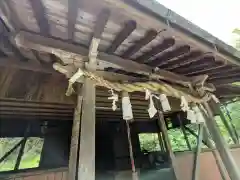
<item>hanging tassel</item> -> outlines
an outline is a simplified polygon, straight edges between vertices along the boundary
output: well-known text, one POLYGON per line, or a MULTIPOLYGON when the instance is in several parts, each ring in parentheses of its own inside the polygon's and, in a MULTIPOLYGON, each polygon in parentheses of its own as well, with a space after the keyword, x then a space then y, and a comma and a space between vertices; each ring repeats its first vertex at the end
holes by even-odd
POLYGON ((161 94, 159 97, 162 107, 163 112, 167 112, 172 110, 171 109, 167 96, 165 94, 161 94))
POLYGON ((153 96, 150 96, 149 109, 148 108, 149 117, 152 118, 154 117, 157 112, 157 110, 154 105, 153 98, 153 96))
POLYGON ((123 92, 122 95, 122 105, 123 119, 126 120, 132 120, 133 118, 132 107, 129 96, 127 92, 123 92))
POLYGON ((183 112, 184 111, 185 112, 189 110, 188 102, 187 101, 184 96, 181 96, 181 102, 180 106, 183 112))
POLYGON ((116 102, 118 101, 118 95, 114 93, 113 89, 111 89, 110 92, 112 96, 108 97, 109 100, 112 100, 112 109, 114 112, 117 108, 116 102))
POLYGON ((154 105, 153 98, 153 96, 156 96, 154 95, 152 95, 150 91, 147 89, 145 91, 145 100, 148 100, 149 98, 149 104, 148 113, 150 118, 153 118, 157 112, 157 110, 154 105))
POLYGON ((219 99, 213 94, 212 93, 212 98, 216 103, 220 103, 219 99))
POLYGON ((194 111, 190 109, 188 110, 187 111, 187 119, 191 121, 191 123, 197 123, 197 119, 194 111))
POLYGON ((193 110, 195 113, 196 119, 196 123, 200 124, 198 123, 204 123, 205 121, 205 120, 198 106, 195 105, 193 108, 193 110))
POLYGON ((151 92, 147 89, 145 89, 145 100, 148 100, 150 98, 151 94, 151 92))

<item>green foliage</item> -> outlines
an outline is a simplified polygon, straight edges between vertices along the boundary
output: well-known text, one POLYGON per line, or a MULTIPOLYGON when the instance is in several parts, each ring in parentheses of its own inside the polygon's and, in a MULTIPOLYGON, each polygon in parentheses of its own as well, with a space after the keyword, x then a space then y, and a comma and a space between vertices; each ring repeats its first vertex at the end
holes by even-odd
MULTIPOLYGON (((43 139, 39 138, 30 137, 27 141, 24 149, 24 153, 21 160, 19 169, 23 169, 30 168, 38 167, 40 159, 41 152, 43 144, 43 139)), ((19 151, 20 147, 19 147, 14 151, 1 163, 0 164, 0 171, 6 171, 13 170, 15 165, 16 161, 19 151)), ((22 138, 0 138, 0 158, 7 152, 11 149, 19 142, 20 142, 22 138)))
MULTIPOLYGON (((184 151, 189 150, 185 139, 181 129, 180 128, 178 129, 174 129, 168 130, 168 135, 172 145, 173 151, 184 151)), ((155 151, 159 149, 159 141, 156 133, 149 133, 147 134, 140 134, 139 136, 141 147, 141 149, 144 149, 150 151, 155 151)), ((232 118, 232 122, 238 133, 239 136, 240 132, 240 102, 235 102, 227 105, 227 109, 229 110, 231 118, 232 118)), ((228 144, 233 144, 233 142, 228 132, 219 116, 216 116, 215 119, 222 135, 228 144)), ((197 140, 196 137, 187 132, 188 140, 191 146, 191 149, 195 149, 197 144, 197 140)), ((198 133, 198 126, 194 124, 189 124, 188 127, 193 130, 197 135, 198 133)), ((231 121, 227 115, 226 111, 222 106, 222 113, 223 111, 225 117, 228 121, 230 123, 231 121)), ((203 148, 208 148, 205 146, 203 146, 203 148)))
POLYGON ((238 28, 237 28, 233 30, 233 33, 236 37, 235 41, 234 44, 235 42, 235 46, 239 51, 240 49, 240 29, 238 28))

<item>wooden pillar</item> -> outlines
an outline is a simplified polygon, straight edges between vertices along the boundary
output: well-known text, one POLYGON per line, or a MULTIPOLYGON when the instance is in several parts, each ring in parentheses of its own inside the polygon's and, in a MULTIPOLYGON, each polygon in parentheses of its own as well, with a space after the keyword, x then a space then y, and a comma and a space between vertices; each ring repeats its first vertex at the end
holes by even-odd
POLYGON ((167 128, 165 123, 164 116, 161 110, 158 110, 158 122, 160 129, 162 133, 163 138, 164 138, 166 149, 168 151, 170 158, 174 173, 174 174, 176 178, 176 180, 178 179, 177 172, 177 165, 175 156, 173 151, 172 148, 168 135, 167 128))
POLYGON ((69 165, 68 180, 75 180, 76 178, 77 166, 78 158, 77 160, 78 154, 79 143, 80 129, 81 117, 82 99, 82 91, 81 86, 79 83, 77 86, 77 98, 76 107, 75 107, 73 123, 72 130, 71 145, 70 150, 69 165))
POLYGON ((209 105, 213 113, 213 116, 215 111, 217 115, 218 113, 219 115, 221 119, 221 120, 226 128, 234 143, 236 144, 240 143, 238 141, 238 137, 234 132, 234 128, 230 126, 228 121, 225 117, 220 107, 220 103, 218 101, 218 103, 213 100, 210 100, 209 105))
POLYGON ((198 138, 197 141, 197 147, 194 159, 194 165, 193 169, 192 180, 198 180, 199 178, 199 173, 200 159, 199 154, 200 156, 202 146, 203 130, 204 124, 199 124, 198 138))
POLYGON ((224 164, 228 172, 229 176, 231 179, 232 180, 239 180, 240 178, 240 174, 239 169, 235 161, 234 160, 229 148, 227 144, 224 140, 218 128, 212 112, 208 104, 209 103, 204 103, 205 108, 207 109, 207 113, 202 109, 201 109, 205 119, 206 119, 206 125, 210 132, 213 140, 214 140, 217 150, 218 150, 224 164))
POLYGON ((95 86, 93 81, 87 78, 85 78, 84 83, 82 89, 82 94, 83 98, 82 105, 81 123, 80 140, 79 155, 78 172, 78 180, 95 180, 95 94, 96 96, 95 90, 95 86))

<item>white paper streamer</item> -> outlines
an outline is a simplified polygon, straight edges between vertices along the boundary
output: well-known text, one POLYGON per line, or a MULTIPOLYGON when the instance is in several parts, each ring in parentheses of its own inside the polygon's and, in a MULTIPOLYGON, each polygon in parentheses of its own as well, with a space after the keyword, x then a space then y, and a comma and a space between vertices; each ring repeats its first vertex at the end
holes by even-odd
POLYGON ((150 98, 151 94, 151 92, 147 89, 145 89, 145 100, 148 100, 150 98))
POLYGON ((187 101, 184 96, 181 96, 181 102, 180 106, 183 112, 184 111, 185 112, 189 110, 188 102, 187 101))
POLYGON ((190 109, 188 110, 187 111, 187 119, 191 121, 191 123, 197 123, 197 119, 194 111, 190 109))
POLYGON ((204 123, 205 121, 205 120, 198 106, 194 106, 193 109, 193 110, 195 113, 196 119, 196 123, 204 123))
POLYGON ((148 100, 149 98, 149 104, 148 113, 150 118, 153 118, 157 112, 157 110, 154 105, 153 98, 154 97, 159 98, 152 94, 151 93, 148 89, 145 89, 145 100, 148 100))
POLYGON ((161 94, 159 97, 162 107, 164 113, 165 112, 171 111, 171 109, 167 96, 165 94, 161 94))
POLYGON ((116 102, 118 101, 118 95, 115 93, 114 92, 111 88, 110 92, 112 96, 108 97, 109 100, 112 100, 112 109, 114 112, 117 108, 116 102))
POLYGON ((122 98, 122 105, 123 119, 126 120, 132 120, 133 118, 132 107, 129 96, 125 96, 123 97, 122 98))
POLYGON ((154 105, 153 98, 153 96, 151 96, 150 99, 149 107, 148 111, 150 119, 151 118, 153 118, 157 112, 157 110, 154 105))
POLYGON ((219 99, 213 94, 212 93, 212 98, 216 103, 220 103, 219 99))

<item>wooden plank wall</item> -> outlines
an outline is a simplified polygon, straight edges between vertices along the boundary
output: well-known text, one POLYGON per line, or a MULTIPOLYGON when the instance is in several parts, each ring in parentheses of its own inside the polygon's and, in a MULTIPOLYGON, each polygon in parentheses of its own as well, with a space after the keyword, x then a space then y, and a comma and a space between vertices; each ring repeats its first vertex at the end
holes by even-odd
POLYGON ((21 173, 14 175, 12 175, 10 176, 2 179, 7 180, 67 180, 67 172, 68 174, 67 168, 65 168, 63 169, 54 170, 50 171, 51 170, 45 171, 41 171, 25 173, 21 173))

